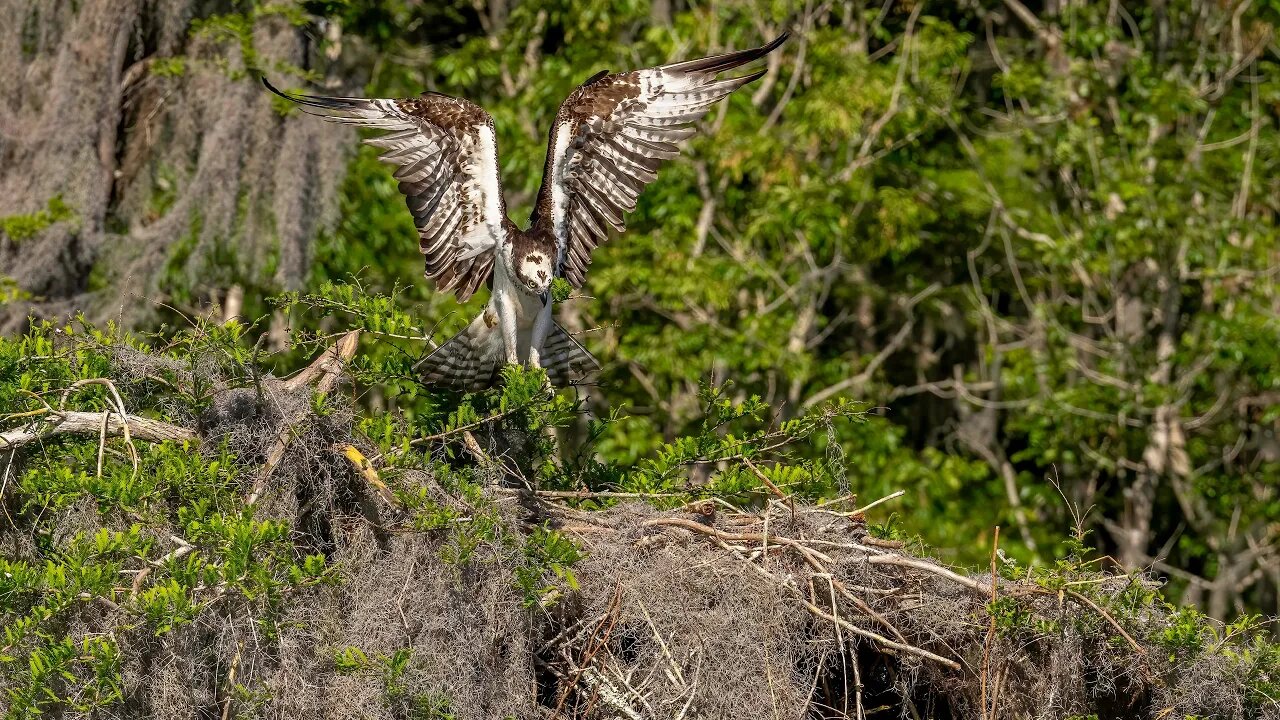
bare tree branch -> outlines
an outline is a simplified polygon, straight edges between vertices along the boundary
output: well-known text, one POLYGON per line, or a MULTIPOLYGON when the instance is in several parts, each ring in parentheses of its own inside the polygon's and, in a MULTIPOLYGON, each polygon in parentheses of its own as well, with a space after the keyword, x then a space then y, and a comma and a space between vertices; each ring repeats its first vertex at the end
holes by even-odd
POLYGON ((40 421, 21 428, 0 433, 0 450, 17 449, 32 443, 62 435, 99 436, 105 421, 107 436, 122 437, 127 429, 131 437, 151 442, 178 441, 197 441, 198 437, 193 430, 166 422, 131 415, 123 417, 116 411, 100 412, 56 411, 40 421))

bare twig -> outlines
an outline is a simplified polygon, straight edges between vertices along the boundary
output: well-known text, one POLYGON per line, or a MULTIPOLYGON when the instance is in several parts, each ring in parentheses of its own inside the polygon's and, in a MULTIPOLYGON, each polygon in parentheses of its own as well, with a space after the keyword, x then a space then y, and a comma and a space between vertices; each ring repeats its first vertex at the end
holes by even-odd
MULTIPOLYGON (((688 493, 656 493, 634 492, 576 490, 533 490, 533 494, 539 497, 558 499, 635 499, 658 498, 685 497, 688 493)), ((506 488, 493 488, 494 492, 505 494, 521 494, 530 492, 526 490, 506 488)))
MULTIPOLYGON (((327 349, 309 366, 285 383, 285 389, 295 390, 315 381, 315 393, 322 396, 333 389, 341 375, 343 365, 355 355, 361 330, 352 330, 341 337, 334 345, 327 349)), ((246 497, 246 504, 252 505, 258 500, 265 489, 266 483, 284 456, 295 435, 296 425, 302 418, 301 412, 285 419, 250 492, 246 497)))
POLYGON ((809 601, 802 598, 801 602, 810 613, 839 625, 850 632, 875 642, 885 648, 921 657, 947 666, 955 670, 960 670, 961 666, 958 662, 915 646, 902 644, 848 622, 831 614, 809 601))
POLYGON ((0 433, 0 449, 7 450, 20 448, 31 443, 61 435, 99 436, 105 418, 107 436, 123 436, 127 431, 130 437, 152 442, 176 441, 198 441, 197 437, 193 430, 166 422, 135 416, 123 416, 115 411, 101 412, 56 411, 48 419, 25 427, 0 433))
POLYGON ((1117 631, 1130 645, 1138 654, 1144 655, 1145 651, 1127 631, 1118 623, 1113 616, 1086 596, 1074 590, 1066 590, 1065 594, 1082 603, 1088 606, 1110 623, 1117 631))
POLYGON ((899 490, 897 491, 850 512, 849 515, 852 516, 864 515, 869 510, 881 504, 905 495, 905 490, 899 490))
POLYGON ((743 462, 762 483, 780 500, 786 504, 789 508, 793 518, 795 514, 795 506, 794 499, 787 495, 779 488, 749 459, 744 457, 743 462))
POLYGON ((233 702, 233 692, 238 672, 242 654, 243 646, 238 644, 237 650, 232 660, 227 678, 226 695, 223 701, 223 707, 221 713, 221 720, 228 720, 233 702))
POLYGON ((990 619, 989 627, 984 642, 982 671, 980 681, 980 688, 982 715, 983 719, 993 716, 995 711, 994 705, 988 709, 988 686, 991 663, 991 650, 994 642, 996 631, 996 618, 994 606, 997 600, 997 558, 999 543, 999 526, 995 526, 993 536, 993 543, 990 562, 991 590, 990 600, 992 607, 989 611, 990 619))

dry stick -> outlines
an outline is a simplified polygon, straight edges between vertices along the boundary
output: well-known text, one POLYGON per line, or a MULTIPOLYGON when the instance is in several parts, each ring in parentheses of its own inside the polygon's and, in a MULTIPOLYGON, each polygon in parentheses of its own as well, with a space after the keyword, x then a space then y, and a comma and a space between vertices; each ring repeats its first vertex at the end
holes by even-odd
POLYGON ((543 650, 554 650, 557 645, 567 639, 573 634, 583 629, 589 624, 597 624, 607 619, 609 613, 606 611, 590 618, 582 618, 567 626, 560 630, 555 637, 543 644, 543 650))
POLYGON ((970 589, 985 595, 989 589, 984 584, 945 568, 928 562, 907 557, 885 553, 869 556, 866 561, 871 564, 884 564, 912 568, 935 574, 958 583, 970 589))
MULTIPOLYGON (((989 611, 990 617, 990 623, 984 643, 983 667, 980 680, 981 684, 980 688, 982 713, 984 720, 988 717, 987 693, 988 679, 990 671, 990 654, 996 631, 995 603, 997 602, 997 568, 996 564, 999 539, 999 526, 995 526, 994 530, 990 566, 991 581, 990 600, 992 607, 989 611)), ((990 712, 994 712, 994 706, 990 712)))
POLYGON ((6 491, 9 479, 12 475, 15 463, 16 450, 11 450, 7 460, 4 465, 3 477, 0 477, 0 510, 3 510, 5 517, 8 522, 8 527, 16 527, 16 523, 8 509, 8 502, 6 502, 6 491))
POLYGON ((869 631, 842 619, 827 613, 818 606, 801 596, 800 600, 812 614, 838 624, 853 633, 873 641, 884 647, 938 662, 955 670, 962 670, 961 665, 954 661, 921 648, 896 642, 875 632, 869 631))
MULTIPOLYGON (((558 499, 633 499, 684 497, 688 493, 657 493, 602 491, 576 490, 536 490, 532 493, 539 497, 558 499)), ((526 494, 530 491, 510 488, 493 488, 493 491, 501 494, 514 495, 526 494)))
MULTIPOLYGON (((333 389, 341 375, 343 365, 355 355, 361 330, 352 330, 341 337, 334 345, 327 349, 309 366, 284 384, 286 390, 295 390, 317 379, 315 390, 318 395, 323 396, 333 389)), ((287 418, 278 433, 276 440, 268 452, 266 461, 260 470, 249 495, 245 499, 246 505, 253 505, 260 497, 273 471, 283 458, 289 445, 294 438, 295 424, 302 419, 300 413, 291 418, 287 418)))
MULTIPOLYGON (((836 622, 835 626, 837 641, 840 651, 842 669, 844 677, 848 677, 848 667, 845 643, 840 625, 836 622)), ((839 617, 839 608, 834 579, 829 573, 826 577, 833 616, 839 617)), ((859 679, 855 678, 855 704, 857 720, 862 720, 863 715, 862 700, 862 687, 859 679)), ((847 690, 842 699, 842 715, 847 716, 847 690)), ((814 594, 811 578, 811 595, 814 594)))
MULTIPOLYGON (((588 669, 596 654, 607 645, 618 619, 617 613, 621 603, 622 591, 622 585, 617 583, 605 618, 600 621, 592 633, 591 638, 596 641, 588 646, 585 653, 577 663, 577 669, 571 682, 564 689, 551 718, 558 717, 568 697, 569 691, 578 684, 588 669), (603 637, 598 637, 601 629, 605 630, 603 637)), ((594 704, 594 698, 590 701, 594 704)))
POLYGON ((905 490, 899 490, 889 495, 881 498, 867 505, 848 513, 850 516, 854 516, 864 514, 869 510, 881 504, 905 495, 905 490))
POLYGON ((852 667, 855 686, 856 720, 865 720, 865 711, 863 705, 863 684, 860 672, 859 662, 859 658, 856 644, 851 644, 850 649, 852 656, 852 667))
POLYGON ((131 595, 136 596, 140 591, 143 583, 150 574, 154 568, 162 568, 168 561, 182 557, 196 550, 196 548, 181 537, 170 534, 168 538, 180 547, 155 560, 148 561, 149 567, 143 569, 136 575, 131 586, 131 595))
POLYGON ((769 529, 772 507, 772 502, 766 504, 762 533, 760 553, 763 565, 767 570, 769 563, 769 557, 768 553, 769 549, 768 542, 769 529))
POLYGON ((1051 49, 1057 46, 1061 41, 1061 31, 1054 25, 1045 26, 1034 13, 1018 0, 1005 0, 1005 3, 1013 13, 1037 35, 1039 39, 1051 49))
MULTIPOLYGON (((991 587, 943 567, 921 560, 888 553, 878 553, 872 548, 849 543, 847 547, 868 553, 866 560, 869 564, 893 565, 925 571, 950 580, 985 596, 992 591, 991 587)), ((760 535, 727 533, 690 520, 678 518, 656 518, 641 523, 642 527, 669 525, 680 527, 711 536, 723 547, 733 552, 722 540, 740 542, 758 542, 762 539, 760 535)), ((1110 623, 1129 643, 1136 652, 1145 655, 1145 651, 1107 611, 1085 596, 1075 591, 1065 590, 1066 594, 1091 608, 1110 623)), ((807 554, 817 552, 790 538, 773 537, 773 542, 796 548, 812 566, 816 567, 820 573, 825 572, 818 561, 807 554)), ((1055 593, 1037 588, 1033 591, 1051 595, 1055 593)), ((756 569, 774 579, 772 575, 760 568, 756 569)), ((940 658, 950 665, 959 666, 951 661, 940 658)), ((832 561, 823 554, 822 558, 828 562, 832 561)), ((855 632, 863 631, 859 627, 855 632)))
POLYGON ((673 673, 678 680, 684 685, 685 681, 677 663, 671 653, 667 644, 653 621, 651 616, 642 601, 637 596, 637 604, 645 618, 650 628, 652 633, 657 641, 664 657, 672 666, 673 673))
POLYGON ((55 411, 48 427, 38 430, 30 426, 0 433, 0 450, 17 449, 34 442, 59 435, 79 435, 98 436, 105 416, 110 416, 107 422, 107 435, 112 436, 123 436, 127 428, 130 437, 152 442, 177 441, 198 441, 197 435, 190 429, 169 423, 135 416, 122 416, 116 411, 101 412, 55 411))
POLYGON ((105 411, 102 416, 102 420, 99 431, 99 442, 97 455, 96 472, 96 477, 101 478, 102 476, 103 463, 107 434, 107 424, 112 411, 105 411))
MULTIPOLYGON (((667 526, 674 526, 715 537, 720 540, 738 542, 761 542, 766 539, 762 534, 749 534, 729 533, 702 524, 696 521, 680 518, 655 518, 641 522, 640 527, 667 526)), ((772 541, 776 544, 785 545, 798 551, 809 565, 820 573, 826 571, 821 562, 834 562, 831 558, 820 552, 808 547, 797 541, 789 538, 775 536, 772 541)))
POLYGON ((236 654, 233 658, 227 679, 227 695, 224 701, 224 706, 221 713, 221 720, 228 720, 233 700, 232 692, 241 659, 242 645, 238 645, 236 654))
MULTIPOLYGON (((23 418, 40 416, 56 412, 46 404, 44 408, 38 408, 34 410, 17 413, 13 413, 0 416, 0 422, 7 422, 23 418)), ((23 391, 27 394, 32 395, 44 402, 39 396, 29 391, 23 391)))
POLYGON ((817 664, 813 681, 808 692, 805 696, 806 700, 804 707, 802 707, 800 715, 803 719, 809 717, 808 712, 810 705, 812 705, 818 683, 825 668, 828 652, 824 650, 823 654, 817 664))
POLYGON ((759 649, 767 683, 770 693, 770 697, 774 720, 779 720, 777 693, 774 688, 774 683, 768 657, 767 650, 761 648, 759 649))
MULTIPOLYGON (((691 707, 696 695, 702 661, 702 656, 700 652, 698 655, 698 663, 695 667, 692 683, 687 685, 689 694, 688 698, 678 714, 674 716, 673 720, 683 720, 687 715, 691 707)), ((679 669, 672 658, 671 662, 673 668, 679 669)))
MULTIPOLYGON (((1142 656, 1146 654, 1145 649, 1139 645, 1109 613, 1090 599, 1077 591, 1069 590, 1065 590, 1066 594, 1088 606, 1109 622, 1128 642, 1135 651, 1142 656)), ((1048 591, 1044 591, 1048 594, 1054 594, 1048 591)))
POLYGON ((829 574, 828 579, 840 592, 857 606, 859 610, 876 620, 892 633, 899 641, 904 643, 908 642, 904 635, 885 617, 860 598, 853 594, 846 585, 829 574))
POLYGON ((851 493, 839 497, 821 501, 814 505, 815 508, 822 508, 844 502, 850 500, 856 500, 857 496, 856 493, 851 493))
POLYGON ((307 367, 284 383, 286 389, 294 390, 316 381, 317 391, 324 394, 331 390, 339 378, 344 365, 354 357, 362 330, 356 329, 344 334, 307 367))
MULTIPOLYGON (((115 408, 121 416, 127 418, 128 413, 121 396, 115 385, 109 378, 92 378, 77 381, 63 390, 60 400, 59 409, 64 410, 69 394, 79 388, 91 385, 100 385, 107 388, 115 404, 115 408)), ((136 447, 133 443, 129 427, 126 422, 122 427, 122 435, 129 450, 133 468, 133 478, 136 478, 140 470, 140 459, 136 447)), ((102 438, 99 450, 99 476, 101 473, 101 455, 105 447, 105 437, 102 438)))
POLYGON ((743 457, 743 462, 762 483, 776 496, 788 506, 791 512, 794 521, 795 509, 794 499, 786 494, 771 481, 767 477, 750 459, 743 457))
MULTIPOLYGON (((918 647, 896 642, 876 633, 864 629, 827 613, 804 597, 801 591, 792 584, 779 580, 775 575, 751 562, 727 544, 726 540, 741 542, 760 542, 761 536, 753 534, 740 534, 728 533, 691 521, 678 518, 657 518, 641 523, 642 527, 669 525, 692 530, 711 536, 722 548, 736 556, 757 572, 775 584, 792 590, 811 613, 819 617, 838 624, 853 633, 876 642, 885 647, 939 662, 957 670, 961 669, 959 663, 918 647)), ((811 557, 808 553, 817 554, 829 562, 833 560, 791 539, 775 537, 775 543, 795 548, 820 574, 827 571, 816 558, 811 557)))
POLYGON ((513 472, 500 460, 496 460, 488 455, 479 444, 473 434, 468 429, 462 432, 465 447, 480 463, 500 473, 509 473, 514 476, 520 476, 520 472, 513 472))
MULTIPOLYGON (((857 550, 868 554, 867 562, 874 564, 889 564, 917 568, 943 576, 985 594, 987 589, 983 584, 942 567, 927 562, 888 553, 882 553, 868 546, 855 543, 835 543, 828 541, 813 540, 809 542, 857 550)), ((728 533, 702 524, 698 522, 681 518, 655 518, 641 523, 642 528, 660 525, 673 525, 721 539, 736 542, 762 542, 765 536, 758 534, 742 534, 728 533)), ((833 562, 831 558, 798 541, 789 538, 774 536, 773 542, 795 548, 819 574, 827 573, 820 561, 833 562)))
POLYGON ((405 581, 400 592, 397 597, 397 609, 400 616, 407 640, 412 643, 413 638, 411 628, 403 609, 404 596, 413 578, 413 573, 417 560, 416 556, 411 559, 411 563, 407 572, 405 581))
POLYGON ((862 540, 867 545, 890 549, 900 549, 906 546, 906 542, 895 540, 889 540, 868 536, 862 540))

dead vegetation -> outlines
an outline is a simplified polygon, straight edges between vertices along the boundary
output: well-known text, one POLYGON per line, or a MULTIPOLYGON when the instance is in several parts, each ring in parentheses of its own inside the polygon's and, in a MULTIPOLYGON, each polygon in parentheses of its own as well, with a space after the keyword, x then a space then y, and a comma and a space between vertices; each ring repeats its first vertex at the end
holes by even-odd
POLYGON ((1 1, 0 6, 0 70, 7 79, 0 89, 0 218, 40 213, 55 198, 70 209, 70 216, 21 239, 0 235, 0 267, 31 299, 0 305, 0 333, 22 329, 29 314, 53 318, 81 310, 95 319, 120 318, 133 325, 157 302, 185 305, 191 299, 170 297, 163 284, 194 291, 199 300, 221 302, 236 277, 294 290, 306 275, 314 235, 332 223, 351 136, 340 129, 318 123, 287 123, 245 74, 262 66, 295 74, 311 64, 305 34, 280 16, 261 12, 245 20, 234 14, 209 17, 208 5, 188 0, 1 1), (233 268, 210 260, 218 253, 235 259, 233 268), (274 276, 264 277, 262 268, 273 268, 274 276))
MULTIPOLYGON (((354 409, 337 388, 342 362, 356 350, 351 333, 289 381, 262 374, 242 383, 147 354, 115 349, 111 396, 135 397, 146 383, 190 381, 202 372, 213 386, 209 407, 186 419, 205 454, 229 449, 246 470, 225 495, 212 496, 221 517, 282 524, 288 535, 256 547, 243 574, 271 578, 260 585, 229 575, 182 581, 184 562, 233 563, 231 550, 184 526, 181 510, 127 511, 86 495, 46 516, 10 488, 3 497, 8 517, 0 542, 11 560, 39 563, 106 529, 122 534, 140 523, 155 549, 123 562, 111 591, 85 596, 55 627, 76 643, 107 636, 118 642, 119 698, 85 711, 66 701, 44 709, 55 716, 273 718, 856 718, 1274 718, 1257 689, 1268 686, 1266 648, 1225 631, 1200 651, 1170 643, 1187 621, 1159 599, 1149 578, 1100 573, 1075 560, 1044 572, 1026 571, 993 554, 991 571, 973 574, 952 569, 871 532, 866 518, 883 510, 847 497, 821 504, 803 503, 766 482, 753 503, 713 497, 639 497, 636 493, 547 490, 510 486, 512 462, 492 432, 483 448, 467 424, 429 439, 433 452, 417 467, 391 467, 353 427, 354 409), (184 620, 157 628, 147 603, 158 587, 180 582, 190 609, 184 620), (289 582, 270 560, 323 555, 326 569, 315 582, 289 582)), ((7 422, 31 441, 10 445, 2 468, 9 489, 27 464, 74 431, 128 463, 126 446, 174 438, 130 414, 121 402, 82 428, 62 404, 7 422)))

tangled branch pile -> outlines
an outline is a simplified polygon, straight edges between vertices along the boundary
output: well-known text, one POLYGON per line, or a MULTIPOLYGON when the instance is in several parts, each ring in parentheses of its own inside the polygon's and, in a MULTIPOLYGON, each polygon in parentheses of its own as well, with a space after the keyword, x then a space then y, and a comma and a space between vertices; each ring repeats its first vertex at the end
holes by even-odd
MULTIPOLYGON (((53 341, 0 352, 0 400, 24 396, 30 409, 5 417, 0 462, 3 485, 0 678, 8 717, 433 718, 1055 718, 1274 717, 1279 651, 1247 626, 1226 629, 1164 604, 1147 578, 1098 573, 1074 557, 1051 569, 1024 569, 993 554, 991 572, 972 575, 945 567, 877 530, 850 496, 820 504, 784 493, 760 454, 716 459, 742 467, 760 482, 740 492, 540 489, 520 477, 532 463, 506 452, 533 407, 510 404, 486 420, 459 415, 437 434, 395 437, 378 418, 360 418, 351 400, 337 392, 344 362, 356 352, 358 334, 350 333, 289 381, 256 371, 237 377, 202 353, 192 362, 93 341, 53 341), (43 373, 43 389, 15 391, 18 366, 43 373)), ((523 377, 513 373, 508 392, 521 391, 523 377)))
MULTIPOLYGON (((543 502, 532 518, 579 542, 585 555, 572 566, 577 588, 553 593, 558 602, 523 606, 510 585, 525 558, 503 561, 500 542, 475 552, 495 558, 484 570, 460 573, 439 558, 450 541, 416 535, 398 536, 380 553, 372 543, 358 543, 344 551, 342 563, 353 568, 350 582, 330 590, 322 609, 310 605, 288 622, 298 628, 294 648, 359 647, 361 672, 333 678, 324 653, 263 679, 272 694, 334 682, 334 699, 318 697, 282 706, 287 716, 320 717, 355 709, 363 717, 404 717, 414 708, 447 706, 450 717, 676 718, 1035 717, 1253 717, 1246 680, 1252 673, 1222 656, 1171 660, 1160 638, 1175 624, 1167 612, 1133 597, 1150 591, 1141 580, 1103 576, 1064 578, 1059 592, 1030 581, 998 580, 994 605, 988 577, 970 577, 871 537, 860 515, 776 501, 754 513, 706 501, 666 512, 637 501, 605 511, 583 511, 543 502), (398 653, 414 659, 402 672, 393 663, 398 653), (383 657, 372 677, 363 660, 383 657), (1089 597, 1070 589, 1090 585, 1089 597)), ((512 495, 493 490, 485 499, 512 526, 531 521, 512 495)))

